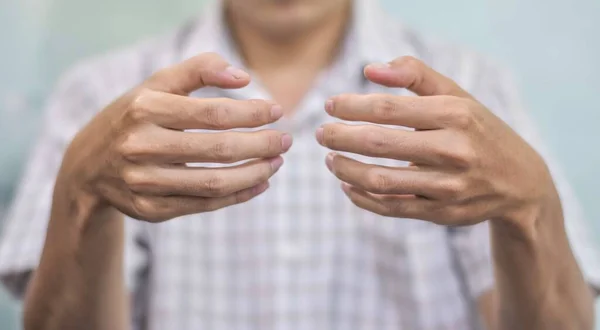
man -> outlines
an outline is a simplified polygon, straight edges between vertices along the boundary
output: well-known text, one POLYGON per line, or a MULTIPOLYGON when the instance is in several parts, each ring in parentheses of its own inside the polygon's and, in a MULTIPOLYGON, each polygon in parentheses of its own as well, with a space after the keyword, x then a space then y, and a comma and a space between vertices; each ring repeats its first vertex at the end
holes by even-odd
POLYGON ((588 241, 570 191, 557 176, 566 209, 563 213, 556 187, 542 158, 505 121, 530 138, 531 127, 525 126, 509 82, 497 68, 472 54, 427 40, 386 18, 372 1, 330 0, 225 0, 206 10, 204 17, 170 35, 82 65, 64 79, 49 104, 47 122, 10 216, 0 254, 2 279, 15 294, 22 293, 29 278, 24 317, 26 329, 127 329, 131 319, 137 329, 593 329, 593 285, 600 284, 597 254, 588 241), (565 223, 569 226, 583 273, 579 267, 566 236, 565 223), (124 220, 123 215, 143 221, 124 220))

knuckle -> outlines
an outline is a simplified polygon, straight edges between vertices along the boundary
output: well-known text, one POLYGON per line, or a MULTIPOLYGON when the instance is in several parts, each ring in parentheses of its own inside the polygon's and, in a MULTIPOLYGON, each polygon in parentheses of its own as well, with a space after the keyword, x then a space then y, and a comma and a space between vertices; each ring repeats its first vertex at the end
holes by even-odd
POLYGON ((470 139, 463 135, 455 132, 449 132, 450 134, 445 136, 444 139, 436 149, 437 154, 440 156, 440 162, 463 169, 468 169, 478 165, 479 159, 476 151, 470 139))
POLYGON ((279 155, 283 152, 283 148, 282 141, 284 133, 278 131, 270 130, 264 130, 266 131, 261 131, 251 134, 257 134, 252 136, 255 140, 256 145, 253 147, 256 149, 255 152, 266 157, 279 155))
POLYGON ((206 105, 204 113, 204 121, 209 128, 216 129, 221 129, 227 127, 227 119, 230 114, 230 109, 223 104, 219 103, 210 103, 206 105))
POLYGON ((390 178, 377 168, 373 168, 368 170, 365 177, 366 185, 367 190, 377 193, 382 193, 388 191, 391 185, 390 178))
POLYGON ((388 147, 390 143, 389 138, 379 132, 374 131, 370 129, 366 129, 365 140, 366 145, 369 150, 378 151, 384 150, 388 147))
POLYGON ((202 212, 211 212, 219 210, 222 206, 212 200, 207 200, 202 206, 202 212))
POLYGON ((474 119, 473 113, 470 106, 470 103, 463 101, 464 102, 459 102, 453 106, 453 117, 455 126, 461 129, 466 130, 472 127, 474 123, 474 119))
POLYGON ((215 174, 207 178, 207 179, 204 183, 204 187, 206 191, 210 196, 215 197, 221 196, 225 194, 226 192, 226 188, 225 181, 222 176, 215 174))
POLYGON ((446 217, 445 215, 445 217, 446 223, 450 223, 452 225, 456 225, 462 223, 469 218, 468 217, 468 216, 466 208, 462 206, 453 206, 455 207, 450 207, 445 210, 446 217))
POLYGON ((461 168, 470 168, 476 165, 477 161, 477 155, 473 148, 467 145, 463 147, 455 149, 453 154, 452 161, 456 164, 461 168))
POLYGON ((127 159, 134 161, 148 156, 152 154, 152 149, 145 143, 143 139, 138 132, 131 131, 124 134, 124 135, 117 144, 117 152, 127 159))
POLYGON ((277 132, 273 132, 267 136, 267 152, 269 155, 273 154, 277 154, 281 152, 282 150, 282 145, 283 133, 277 132))
POLYGON ((231 143, 229 143, 228 139, 224 139, 211 146, 209 153, 215 158, 223 162, 234 162, 236 159, 234 151, 231 143))
POLYGON ((394 118, 398 111, 399 107, 397 103, 391 97, 387 96, 375 96, 375 100, 373 102, 373 108, 372 110, 375 116, 381 119, 385 120, 389 120, 394 118))
POLYGON ((135 218, 146 221, 153 222, 157 222, 167 220, 162 217, 160 217, 153 203, 149 198, 141 196, 133 196, 131 203, 131 206, 135 214, 135 218))
POLYGON ((249 102, 251 106, 250 117, 251 121, 255 123, 260 123, 267 122, 269 116, 268 109, 272 106, 268 102, 260 100, 250 100, 249 102))
POLYGON ((461 178, 453 178, 445 180, 443 183, 440 183, 443 196, 448 199, 453 200, 458 200, 462 196, 463 196, 468 187, 466 181, 461 178))
POLYGON ((152 179, 142 171, 138 169, 130 168, 126 168, 122 173, 122 178, 125 183, 130 190, 136 192, 142 192, 155 185, 152 179))
POLYGON ((143 121, 147 118, 150 111, 151 96, 151 92, 145 89, 141 89, 133 95, 130 105, 127 112, 127 116, 132 120, 136 122, 143 121))
POLYGON ((382 204, 382 210, 381 215, 389 217, 396 216, 403 216, 404 218, 405 212, 405 207, 401 202, 395 201, 389 201, 382 204))

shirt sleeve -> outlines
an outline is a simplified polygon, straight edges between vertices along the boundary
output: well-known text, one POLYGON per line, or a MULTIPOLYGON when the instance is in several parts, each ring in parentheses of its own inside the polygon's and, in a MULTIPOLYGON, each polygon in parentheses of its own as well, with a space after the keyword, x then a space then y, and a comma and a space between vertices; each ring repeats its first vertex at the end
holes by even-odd
MULTIPOLYGON (((45 113, 44 123, 39 137, 29 158, 12 204, 9 208, 0 240, 0 280, 16 298, 22 298, 31 273, 37 267, 43 246, 50 212, 54 182, 67 146, 78 130, 86 124, 101 106, 99 102, 99 89, 94 87, 94 81, 99 76, 86 67, 80 67, 67 74, 60 82, 57 89, 50 98, 45 113)), ((126 281, 129 288, 133 289, 135 276, 146 261, 145 249, 140 249, 137 238, 139 226, 130 221, 126 227, 125 259, 126 281)))
MULTIPOLYGON (((552 156, 547 147, 543 144, 535 126, 522 105, 513 80, 506 72, 490 66, 483 70, 477 70, 480 76, 472 80, 476 87, 471 91, 473 95, 513 128, 519 134, 539 152, 546 162, 554 180, 562 202, 566 228, 572 250, 587 281, 596 288, 600 287, 600 251, 594 238, 593 233, 573 190, 558 163, 552 156)), ((466 286, 473 300, 493 287, 494 279, 488 223, 482 223, 475 226, 449 229, 450 244, 456 258, 458 266, 465 279, 466 286)))

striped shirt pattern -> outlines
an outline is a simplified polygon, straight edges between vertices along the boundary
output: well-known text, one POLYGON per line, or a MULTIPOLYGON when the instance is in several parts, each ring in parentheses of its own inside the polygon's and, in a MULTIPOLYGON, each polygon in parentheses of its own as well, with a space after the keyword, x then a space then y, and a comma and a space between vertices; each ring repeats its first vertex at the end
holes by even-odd
MULTIPOLYGON (((505 72, 484 58, 463 49, 425 38, 388 17, 374 0, 356 0, 352 22, 337 61, 320 76, 292 119, 284 119, 269 126, 290 132, 294 138, 294 146, 285 156, 286 163, 271 181, 271 188, 263 195, 247 203, 206 214, 187 216, 160 224, 148 224, 128 218, 126 248, 126 280, 135 298, 132 328, 140 329, 326 330, 392 329, 401 330, 483 329, 475 305, 478 297, 493 286, 494 281, 487 223, 462 228, 449 228, 418 220, 385 218, 357 208, 344 195, 337 181, 323 165, 327 151, 315 142, 314 133, 321 124, 332 121, 323 108, 326 98, 342 93, 387 93, 410 95, 407 91, 381 87, 366 81, 362 74, 363 66, 371 62, 385 62, 404 55, 415 56, 456 81, 517 130, 545 156, 552 170, 563 200, 568 230, 577 257, 589 281, 600 285, 600 258, 573 193, 554 162, 548 157, 519 101, 512 82, 505 72)), ((22 294, 30 272, 39 261, 49 214, 53 184, 64 150, 76 132, 108 103, 159 69, 203 52, 216 51, 237 67, 243 67, 223 22, 221 4, 217 1, 208 6, 201 17, 170 33, 82 63, 66 74, 49 100, 43 131, 29 161, 19 189, 9 213, 0 246, 0 276, 6 286, 16 295, 22 294)), ((256 78, 248 87, 238 90, 201 89, 192 97, 271 98, 256 78)), ((404 163, 352 155, 358 159, 372 163, 400 166, 404 163)))

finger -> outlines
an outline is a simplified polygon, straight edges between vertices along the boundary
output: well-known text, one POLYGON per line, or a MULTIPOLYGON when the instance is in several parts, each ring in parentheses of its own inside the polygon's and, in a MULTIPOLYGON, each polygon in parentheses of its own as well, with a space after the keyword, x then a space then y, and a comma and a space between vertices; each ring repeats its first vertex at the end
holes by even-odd
POLYGON ((137 103, 138 110, 143 112, 146 120, 166 128, 181 130, 188 129, 205 129, 224 130, 236 128, 250 128, 259 127, 277 121, 284 114, 281 106, 265 100, 236 100, 224 98, 213 98, 199 99, 160 92, 150 91, 145 94, 137 103))
POLYGON ((168 130, 157 127, 150 127, 142 134, 130 134, 119 146, 121 154, 126 158, 136 163, 147 162, 167 164, 186 163, 232 163, 244 160, 259 158, 273 158, 288 151, 292 144, 292 138, 289 134, 272 130, 264 130, 253 132, 237 132, 197 133, 168 130))
POLYGON ((325 124, 317 130, 317 141, 322 145, 333 150, 354 153, 372 157, 394 159, 412 162, 419 164, 442 165, 444 160, 440 155, 448 154, 447 152, 439 151, 440 147, 430 138, 434 134, 426 134, 430 131, 417 132, 380 127, 373 125, 348 125, 340 123, 325 124))
POLYGON ((462 99, 447 96, 413 97, 399 96, 383 94, 360 95, 356 94, 347 94, 334 97, 327 101, 325 108, 329 115, 348 121, 361 121, 389 125, 405 126, 423 130, 437 129, 455 125, 460 117, 456 116, 457 110, 462 110, 462 99))
POLYGON ((217 168, 203 168, 193 167, 179 168, 141 167, 135 166, 126 170, 122 175, 130 190, 136 193, 145 195, 174 196, 223 197, 258 185, 265 182, 280 169, 284 161, 280 156, 269 160, 257 160, 233 167, 217 168))
POLYGON ((187 215, 214 211, 223 208, 233 205, 244 203, 261 194, 268 189, 269 185, 267 181, 254 187, 224 197, 212 198, 184 196, 166 196, 168 197, 138 195, 134 196, 132 210, 127 214, 134 218, 154 222, 162 222, 174 218, 187 215))
POLYGON ((413 57, 406 56, 385 64, 371 64, 365 68, 364 73, 366 78, 375 83, 390 87, 405 88, 420 96, 447 95, 472 98, 470 95, 451 79, 437 72, 419 60, 413 57))
POLYGON ((361 189, 344 183, 342 187, 345 193, 352 202, 357 206, 361 208, 383 216, 401 218, 419 219, 428 221, 437 222, 443 219, 443 213, 444 205, 437 201, 430 200, 415 196, 409 195, 379 195, 373 194, 361 189))
POLYGON ((142 86, 155 90, 182 95, 186 95, 198 89, 208 86, 212 86, 220 88, 240 88, 249 84, 250 80, 250 76, 245 72, 239 69, 233 67, 219 55, 215 53, 205 53, 193 57, 175 65, 161 70, 152 75, 142 86))
POLYGON ((342 181, 361 189, 376 194, 413 195, 423 196, 429 199, 454 199, 464 192, 461 183, 458 179, 454 179, 442 173, 423 170, 417 167, 405 167, 397 168, 367 164, 355 160, 335 153, 330 153, 326 160, 327 166, 334 175, 342 181))

